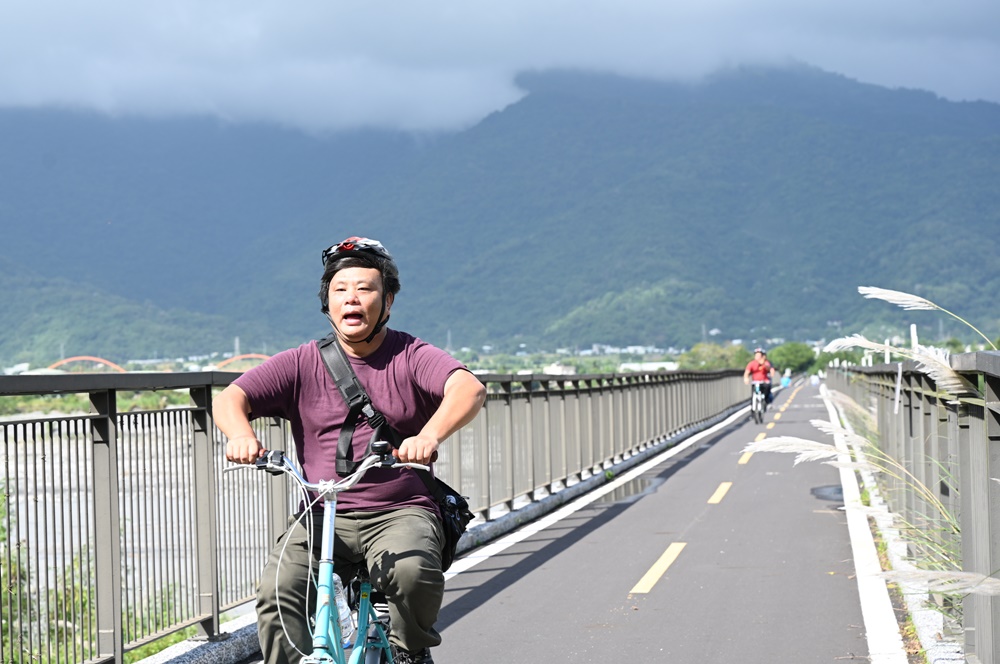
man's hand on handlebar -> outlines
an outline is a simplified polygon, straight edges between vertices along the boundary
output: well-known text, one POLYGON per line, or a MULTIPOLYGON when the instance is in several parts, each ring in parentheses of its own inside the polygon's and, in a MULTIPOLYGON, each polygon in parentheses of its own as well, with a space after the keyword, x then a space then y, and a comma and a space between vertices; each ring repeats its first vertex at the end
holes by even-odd
POLYGON ((243 464, 247 464, 254 463, 259 457, 263 455, 266 451, 254 435, 244 435, 232 438, 227 441, 226 450, 226 458, 231 462, 243 464))
POLYGON ((416 463, 427 465, 434 462, 438 456, 437 450, 439 446, 439 442, 432 437, 418 434, 418 435, 405 439, 399 447, 394 451, 394 455, 402 462, 409 463, 416 463))

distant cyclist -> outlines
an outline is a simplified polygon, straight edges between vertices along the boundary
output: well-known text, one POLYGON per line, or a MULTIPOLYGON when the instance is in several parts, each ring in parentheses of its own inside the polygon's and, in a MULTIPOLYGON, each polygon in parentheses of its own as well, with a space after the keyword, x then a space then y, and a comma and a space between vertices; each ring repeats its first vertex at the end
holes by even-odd
POLYGON ((761 382, 761 390, 765 397, 765 403, 770 404, 773 398, 771 394, 771 381, 778 373, 766 357, 766 351, 760 347, 754 349, 754 359, 749 362, 745 369, 743 377, 744 383, 749 385, 752 382, 761 382))

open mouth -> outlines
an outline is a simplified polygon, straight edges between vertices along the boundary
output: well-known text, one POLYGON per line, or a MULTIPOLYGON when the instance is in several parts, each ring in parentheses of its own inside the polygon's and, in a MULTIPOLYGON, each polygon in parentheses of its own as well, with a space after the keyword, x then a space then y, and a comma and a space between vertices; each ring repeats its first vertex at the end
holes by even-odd
POLYGON ((346 324, 354 326, 362 324, 363 320, 363 316, 358 313, 348 313, 343 316, 343 320, 346 324))

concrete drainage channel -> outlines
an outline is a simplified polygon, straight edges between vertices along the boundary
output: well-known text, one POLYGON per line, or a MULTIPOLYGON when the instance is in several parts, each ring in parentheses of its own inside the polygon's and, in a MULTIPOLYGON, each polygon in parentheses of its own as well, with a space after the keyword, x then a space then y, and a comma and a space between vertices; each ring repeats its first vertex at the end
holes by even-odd
MULTIPOLYGON (((190 639, 174 645, 150 657, 140 660, 139 664, 235 664, 260 654, 255 615, 252 609, 248 613, 220 625, 220 637, 214 640, 190 639)), ((536 501, 531 502, 491 521, 471 525, 459 542, 458 553, 462 554, 487 543, 553 511, 576 498, 605 484, 608 480, 604 474, 594 474, 587 478, 536 501)), ((671 436, 650 444, 640 451, 608 468, 615 475, 619 475, 690 437, 719 423, 746 406, 740 404, 698 425, 694 425, 671 436)))

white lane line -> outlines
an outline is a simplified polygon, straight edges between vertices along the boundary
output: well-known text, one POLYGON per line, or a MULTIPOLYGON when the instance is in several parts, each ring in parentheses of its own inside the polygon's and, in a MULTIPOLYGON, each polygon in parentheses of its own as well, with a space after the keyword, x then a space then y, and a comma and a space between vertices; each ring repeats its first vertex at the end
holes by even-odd
MULTIPOLYGON (((907 658, 885 580, 880 576, 882 571, 868 521, 861 502, 859 488, 855 472, 847 468, 840 468, 840 474, 849 532, 871 664, 907 664, 907 658)), ((831 423, 840 426, 840 419, 828 393, 825 383, 821 387, 821 393, 831 423)), ((842 436, 835 436, 835 444, 840 454, 837 460, 845 464, 851 461, 849 450, 842 436)))

